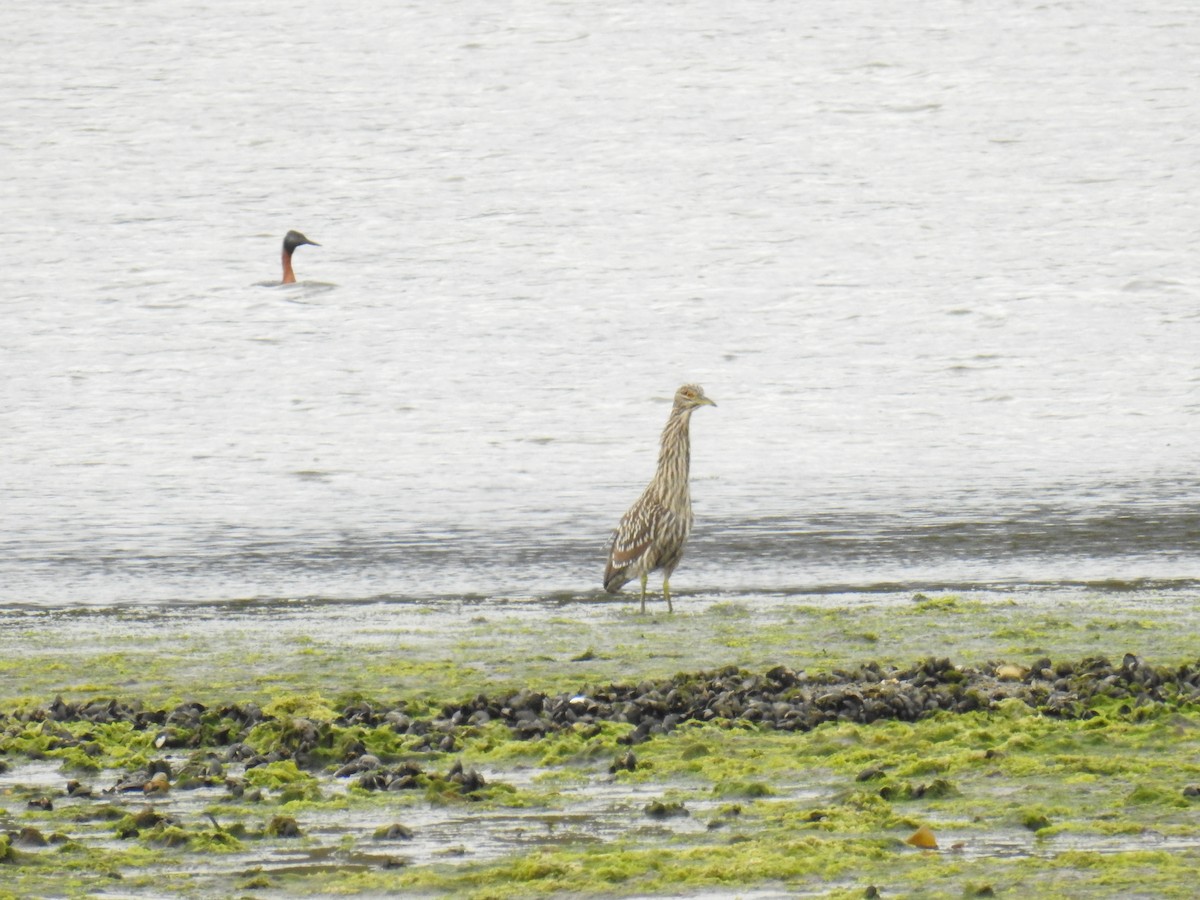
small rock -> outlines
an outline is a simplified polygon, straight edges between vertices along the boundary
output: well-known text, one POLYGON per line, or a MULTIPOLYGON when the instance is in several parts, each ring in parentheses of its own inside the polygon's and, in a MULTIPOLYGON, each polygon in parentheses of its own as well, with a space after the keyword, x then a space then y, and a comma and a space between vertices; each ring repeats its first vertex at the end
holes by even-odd
POLYGON ((17 846, 32 847, 38 847, 45 846, 48 842, 46 838, 39 829, 32 827, 23 827, 14 837, 13 844, 17 846))
POLYGON ((609 768, 609 773, 615 773, 619 771, 635 771, 637 767, 638 761, 632 749, 617 757, 609 768))
POLYGON ((154 740, 154 745, 157 749, 170 748, 179 748, 187 745, 188 736, 184 732, 177 728, 173 727, 168 727, 159 733, 154 740))
POLYGON ((157 812, 152 806, 145 806, 139 811, 127 817, 118 824, 117 834, 119 838, 124 839, 135 837, 143 831, 153 828, 168 821, 166 817, 157 812))
POLYGON ((933 832, 928 826, 922 825, 911 835, 904 842, 919 849, 938 849, 938 845, 933 832))
POLYGON ((394 823, 390 825, 382 827, 376 830, 373 837, 378 840, 412 840, 414 832, 409 828, 399 823, 394 823))
POLYGON ((348 777, 352 775, 375 770, 379 768, 381 764, 380 758, 372 754, 365 754, 348 762, 335 771, 334 777, 348 777))
POLYGON ((690 814, 682 802, 664 802, 660 800, 655 800, 645 806, 644 809, 645 814, 652 818, 663 819, 677 817, 688 817, 690 814))
POLYGON ((302 833, 296 820, 292 817, 279 815, 272 818, 266 827, 265 832, 268 836, 286 838, 296 838, 301 837, 302 833))
POLYGON ((462 793, 468 794, 478 790, 486 785, 485 779, 474 769, 463 771, 461 764, 458 764, 458 771, 448 776, 447 780, 460 785, 462 793))
POLYGON ((1044 814, 1033 812, 1028 812, 1022 818, 1022 825, 1026 828, 1032 831, 1038 831, 1051 825, 1050 819, 1044 814))

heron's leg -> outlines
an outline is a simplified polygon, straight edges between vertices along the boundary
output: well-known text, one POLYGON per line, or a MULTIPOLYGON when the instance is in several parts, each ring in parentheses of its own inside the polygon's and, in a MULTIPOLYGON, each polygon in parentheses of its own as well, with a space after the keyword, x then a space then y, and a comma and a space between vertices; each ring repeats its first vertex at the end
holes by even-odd
POLYGON ((641 577, 641 613, 645 614, 646 610, 645 606, 647 582, 648 578, 648 574, 643 574, 641 577))
POLYGON ((663 584, 663 591, 668 607, 668 612, 672 613, 673 611, 669 586, 669 577, 665 577, 663 584))

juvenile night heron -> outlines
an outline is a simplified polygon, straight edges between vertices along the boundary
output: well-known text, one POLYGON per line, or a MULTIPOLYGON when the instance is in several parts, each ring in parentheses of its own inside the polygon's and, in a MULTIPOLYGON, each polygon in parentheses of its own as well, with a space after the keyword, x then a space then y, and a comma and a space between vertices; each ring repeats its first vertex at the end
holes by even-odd
POLYGON ((285 235, 282 252, 282 260, 283 274, 281 283, 286 284, 296 283, 296 279, 292 267, 292 256, 297 247, 304 245, 321 246, 308 239, 298 231, 291 230, 285 235))
POLYGON ((662 435, 656 473, 640 497, 622 518, 614 534, 605 571, 604 586, 609 593, 617 593, 625 583, 635 578, 641 580, 641 613, 645 613, 647 579, 650 572, 661 569, 663 573, 663 593, 669 612, 673 612, 669 586, 669 578, 680 562, 693 524, 693 517, 689 487, 690 445, 689 428, 691 413, 701 406, 716 406, 697 384, 684 384, 675 394, 673 407, 662 435))

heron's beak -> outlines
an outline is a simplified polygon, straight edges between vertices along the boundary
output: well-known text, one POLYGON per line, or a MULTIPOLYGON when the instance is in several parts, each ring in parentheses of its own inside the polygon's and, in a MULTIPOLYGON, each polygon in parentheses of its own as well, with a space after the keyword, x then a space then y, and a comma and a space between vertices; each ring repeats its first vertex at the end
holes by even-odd
POLYGON ((715 407, 718 405, 714 401, 705 396, 704 396, 700 398, 699 397, 697 402, 701 405, 707 405, 715 407))

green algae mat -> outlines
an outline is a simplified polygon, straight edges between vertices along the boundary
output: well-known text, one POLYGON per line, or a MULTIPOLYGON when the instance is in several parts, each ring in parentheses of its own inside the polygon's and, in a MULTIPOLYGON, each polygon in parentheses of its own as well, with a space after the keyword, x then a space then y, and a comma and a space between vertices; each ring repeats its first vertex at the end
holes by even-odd
POLYGON ((1186 590, 1059 588, 1006 591, 681 597, 675 615, 638 616, 629 605, 587 597, 500 600, 235 603, 183 608, 0 611, 0 897, 576 896, 825 897, 1191 897, 1200 863, 1200 593, 1186 590))

